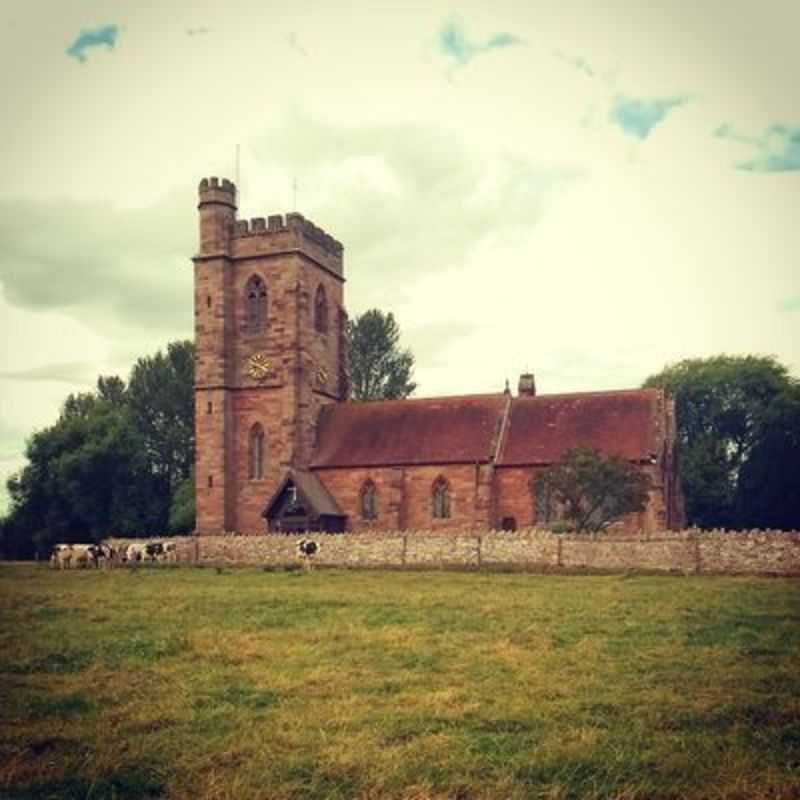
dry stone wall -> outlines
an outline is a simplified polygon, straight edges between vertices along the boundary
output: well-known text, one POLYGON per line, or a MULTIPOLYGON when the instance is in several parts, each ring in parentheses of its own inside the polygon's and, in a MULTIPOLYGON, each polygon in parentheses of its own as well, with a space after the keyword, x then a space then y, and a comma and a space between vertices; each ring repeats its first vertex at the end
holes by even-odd
POLYGON ((297 542, 302 538, 313 538, 322 545, 315 564, 330 567, 431 569, 514 569, 534 572, 575 571, 616 572, 620 571, 695 574, 748 574, 800 576, 800 532, 760 531, 735 532, 690 530, 646 536, 628 534, 600 535, 596 537, 559 535, 537 530, 491 533, 425 531, 410 532, 241 536, 236 535, 169 537, 145 540, 112 538, 108 541, 120 550, 132 541, 171 541, 177 543, 178 562, 205 565, 257 565, 279 569, 298 565, 297 542))

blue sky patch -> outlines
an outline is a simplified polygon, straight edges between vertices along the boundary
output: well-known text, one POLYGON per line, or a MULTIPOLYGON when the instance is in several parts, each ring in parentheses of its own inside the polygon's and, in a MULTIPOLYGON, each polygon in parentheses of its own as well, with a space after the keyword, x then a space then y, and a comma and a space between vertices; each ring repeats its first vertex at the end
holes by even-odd
POLYGON ((484 42, 476 42, 469 39, 461 26, 454 22, 449 22, 439 33, 439 47, 445 55, 453 59, 461 66, 466 65, 476 56, 494 49, 498 49, 521 43, 519 39, 511 34, 503 32, 494 35, 484 42))
POLYGON ((753 145, 757 152, 753 158, 736 163, 737 168, 741 170, 760 173, 792 171, 800 170, 800 128, 781 124, 773 124, 760 136, 748 136, 738 133, 730 125, 724 124, 714 132, 717 137, 753 145))
POLYGON ((610 116, 611 120, 616 124, 626 133, 640 139, 645 139, 657 125, 661 123, 670 111, 685 104, 689 98, 685 96, 677 96, 669 98, 643 99, 631 98, 620 96, 615 99, 610 116))
POLYGON ((110 24, 93 29, 83 29, 79 35, 66 51, 67 55, 74 58, 82 63, 86 62, 87 58, 87 49, 104 45, 110 49, 114 48, 120 29, 118 25, 110 24))

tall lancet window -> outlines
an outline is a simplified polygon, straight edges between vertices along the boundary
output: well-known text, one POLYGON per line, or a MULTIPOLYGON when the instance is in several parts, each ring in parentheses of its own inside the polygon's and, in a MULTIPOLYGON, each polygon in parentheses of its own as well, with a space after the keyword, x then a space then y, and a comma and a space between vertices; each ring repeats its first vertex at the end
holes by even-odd
POLYGON ((432 493, 432 517, 440 519, 449 518, 451 513, 451 502, 449 485, 445 478, 441 476, 434 482, 432 493))
POLYGON ((265 457, 264 448, 264 435, 263 428, 257 423, 251 428, 249 446, 249 480, 261 480, 264 476, 264 463, 265 457))
POLYGON ((266 325, 267 315, 267 294, 266 287, 262 279, 257 276, 252 276, 247 284, 245 293, 246 311, 246 327, 249 333, 258 333, 263 331, 266 325))
POLYGON ((553 500, 549 486, 543 481, 534 476, 531 481, 531 489, 533 497, 533 504, 534 508, 533 521, 535 525, 543 526, 555 521, 556 517, 553 500))
POLYGON ((317 290, 315 298, 314 309, 314 327, 317 332, 324 333, 328 331, 328 307, 324 288, 321 284, 317 290))
POLYGON ((362 486, 360 495, 361 505, 361 518, 367 520, 373 520, 377 518, 377 492, 375 484, 371 480, 367 480, 362 486))

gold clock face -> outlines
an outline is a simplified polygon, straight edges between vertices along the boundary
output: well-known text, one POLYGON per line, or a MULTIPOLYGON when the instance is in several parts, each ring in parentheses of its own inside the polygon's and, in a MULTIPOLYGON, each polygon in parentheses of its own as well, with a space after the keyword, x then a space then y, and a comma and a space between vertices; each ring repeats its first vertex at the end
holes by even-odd
POLYGON ((273 368, 271 363, 263 353, 255 353, 248 359, 246 369, 249 376, 253 379, 258 381, 262 381, 269 377, 273 374, 273 368))

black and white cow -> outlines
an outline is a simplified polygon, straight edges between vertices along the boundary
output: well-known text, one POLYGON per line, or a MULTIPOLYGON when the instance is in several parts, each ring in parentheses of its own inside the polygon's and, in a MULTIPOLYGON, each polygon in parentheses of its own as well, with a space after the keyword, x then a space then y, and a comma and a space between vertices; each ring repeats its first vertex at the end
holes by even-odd
POLYGON ((321 544, 311 539, 303 539, 298 542, 297 547, 298 556, 307 571, 311 571, 313 567, 313 560, 316 556, 321 548, 321 544))
POLYGON ((149 542, 133 543, 129 545, 126 551, 125 561, 135 563, 148 561, 152 563, 162 561, 170 561, 177 560, 177 545, 173 542, 149 542))
POLYGON ((113 566, 117 558, 117 551, 110 545, 106 543, 101 543, 97 546, 98 550, 97 559, 99 565, 109 568, 113 566))

